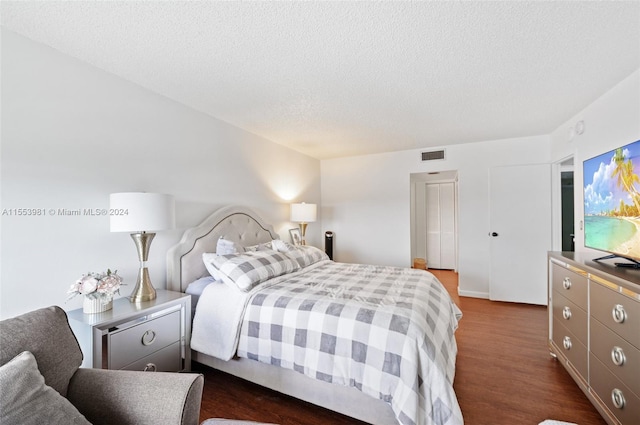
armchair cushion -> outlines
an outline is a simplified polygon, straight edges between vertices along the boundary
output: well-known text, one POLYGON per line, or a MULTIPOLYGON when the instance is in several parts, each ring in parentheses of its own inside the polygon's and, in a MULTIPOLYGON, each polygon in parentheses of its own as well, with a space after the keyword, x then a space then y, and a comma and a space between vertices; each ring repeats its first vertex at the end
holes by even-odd
POLYGON ((39 370, 34 356, 29 352, 25 351, 20 354, 0 368, 0 386, 2 390, 0 394, 0 423, 7 425, 40 425, 46 417, 46 424, 57 425, 91 425, 84 417, 71 403, 52 388, 46 385, 44 379, 39 370))
POLYGON ((74 375, 69 386, 68 398, 93 425, 110 424, 128 425, 185 424, 198 425, 199 415, 204 379, 202 374, 158 372, 145 372, 80 368, 74 375))

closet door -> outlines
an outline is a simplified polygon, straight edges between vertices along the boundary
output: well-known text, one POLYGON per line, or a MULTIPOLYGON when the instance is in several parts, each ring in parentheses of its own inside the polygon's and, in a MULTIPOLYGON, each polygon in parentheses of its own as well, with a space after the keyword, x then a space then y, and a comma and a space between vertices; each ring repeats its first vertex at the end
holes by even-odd
POLYGON ((427 264, 429 268, 440 269, 456 269, 456 239, 455 216, 455 183, 438 183, 436 184, 427 184, 425 187, 426 216, 427 248, 427 264))
POLYGON ((425 186, 426 218, 426 233, 427 263, 428 268, 441 268, 440 263, 441 256, 440 251, 441 230, 440 219, 440 184, 428 184, 425 186))

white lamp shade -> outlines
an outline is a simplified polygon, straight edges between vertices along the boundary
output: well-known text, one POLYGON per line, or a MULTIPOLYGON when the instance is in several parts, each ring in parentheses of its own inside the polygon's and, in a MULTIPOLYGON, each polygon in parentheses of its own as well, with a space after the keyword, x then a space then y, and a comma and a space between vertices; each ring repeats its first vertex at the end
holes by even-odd
POLYGON ((315 222, 317 218, 317 204, 295 203, 291 205, 291 214, 290 219, 292 222, 305 223, 315 222))
POLYGON ((153 232, 163 230, 171 229, 175 227, 175 202, 173 196, 164 194, 137 192, 129 192, 127 193, 115 193, 110 195, 110 228, 111 232, 153 232))

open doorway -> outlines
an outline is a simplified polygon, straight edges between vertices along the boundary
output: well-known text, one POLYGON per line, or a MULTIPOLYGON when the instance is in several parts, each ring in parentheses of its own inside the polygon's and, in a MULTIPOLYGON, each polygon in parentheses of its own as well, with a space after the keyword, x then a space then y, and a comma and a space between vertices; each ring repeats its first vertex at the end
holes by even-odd
POLYGON ((562 251, 575 251, 574 216, 574 174, 573 170, 561 171, 561 218, 562 247, 562 251))
POLYGON ((419 173, 411 174, 411 251, 412 259, 419 258, 426 260, 426 264, 429 269, 457 270, 458 256, 458 218, 457 171, 441 171, 443 172, 419 173))
POLYGON ((553 164, 552 184, 553 202, 553 251, 575 251, 575 204, 574 161, 573 157, 568 157, 553 164))

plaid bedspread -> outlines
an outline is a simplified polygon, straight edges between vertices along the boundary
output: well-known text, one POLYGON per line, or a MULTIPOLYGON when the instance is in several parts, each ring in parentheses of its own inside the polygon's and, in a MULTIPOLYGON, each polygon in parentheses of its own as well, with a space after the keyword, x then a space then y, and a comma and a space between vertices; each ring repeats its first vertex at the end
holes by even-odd
POLYGON ((313 378, 336 384, 352 386, 367 394, 390 403, 399 423, 407 425, 416 424, 458 425, 464 422, 453 388, 457 348, 454 333, 461 313, 437 279, 425 271, 391 267, 337 263, 326 261, 308 271, 293 276, 257 292, 249 301, 241 329, 238 351, 239 356, 294 370, 313 378))

